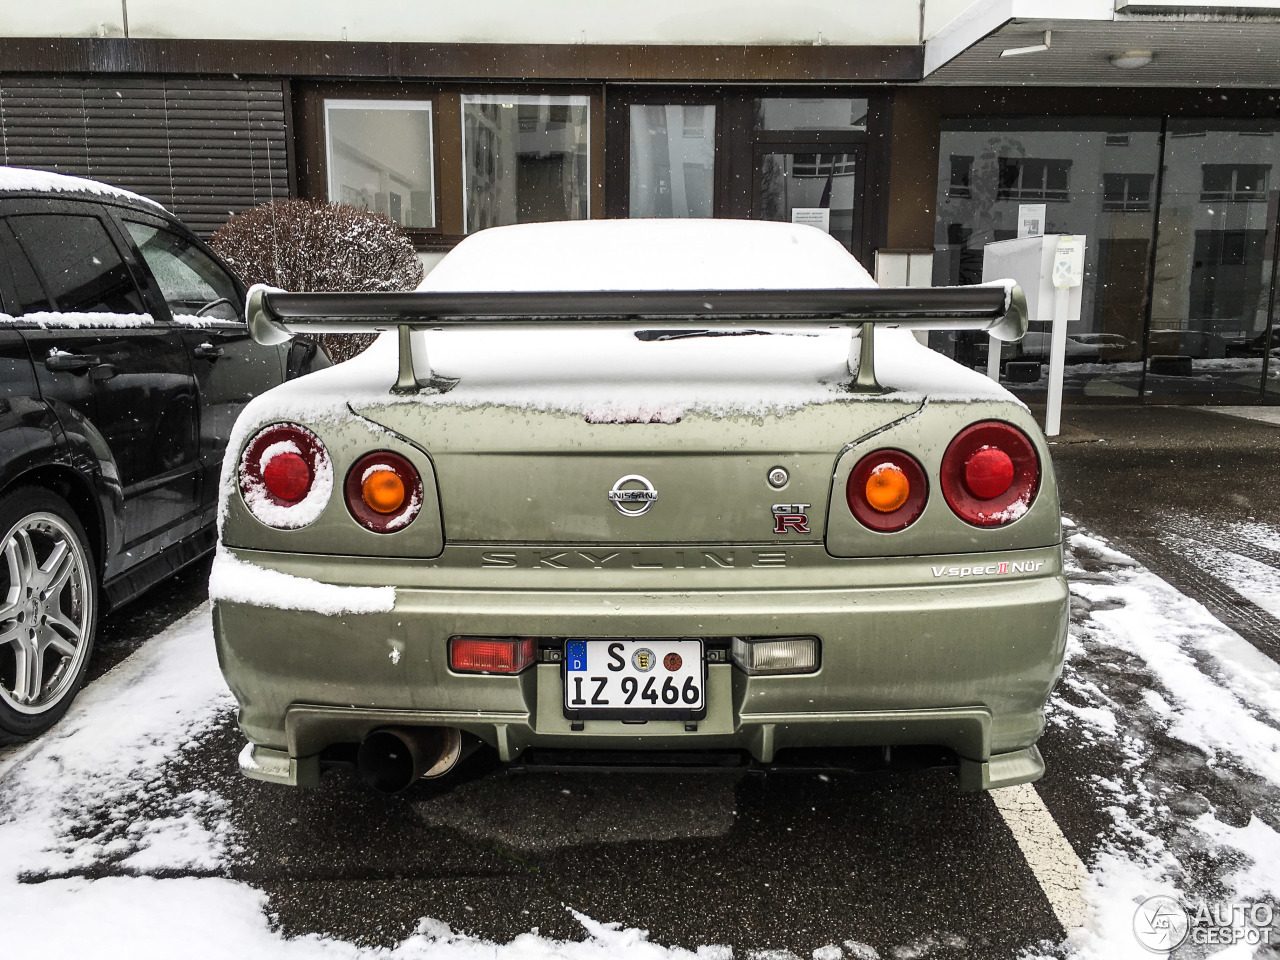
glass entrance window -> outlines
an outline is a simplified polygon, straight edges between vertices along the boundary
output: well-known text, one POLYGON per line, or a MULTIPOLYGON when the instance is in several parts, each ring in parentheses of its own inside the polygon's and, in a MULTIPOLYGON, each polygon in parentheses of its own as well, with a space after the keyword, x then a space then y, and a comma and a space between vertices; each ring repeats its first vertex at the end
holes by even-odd
POLYGON ((431 228, 436 226, 432 118, 431 101, 325 100, 325 125, 329 201, 383 214, 406 228, 431 228))
POLYGON ((708 218, 713 216, 714 200, 715 140, 716 106, 709 104, 632 104, 630 108, 630 216, 634 218, 708 218))
MULTIPOLYGON (((1020 221, 1044 208, 1044 234, 1084 234, 1086 250, 1081 319, 1068 328, 1064 390, 1069 395, 1136 399, 1141 395, 1143 372, 1143 345, 1154 228, 1155 182, 1160 153, 1160 121, 1122 121, 1083 118, 1025 119, 945 120, 940 145, 934 272, 936 285, 973 284, 982 281, 984 250, 988 243, 1016 238, 1020 221)), ((1024 341, 1002 347, 1002 383, 1019 393, 1034 393, 1047 389, 1050 317, 1033 317, 1024 341)), ((989 337, 971 333, 934 333, 932 346, 974 367, 986 369, 989 337)))
POLYGON ((846 152, 765 153, 760 157, 759 176, 759 212, 762 219, 806 223, 824 230, 852 251, 855 235, 855 218, 861 188, 860 177, 862 148, 851 148, 846 152))
POLYGON ((467 233, 499 225, 545 221, 586 219, 589 215, 589 97, 583 96, 495 95, 465 95, 461 98, 463 119, 464 216, 467 233))
POLYGON ((1259 396, 1265 366, 1269 391, 1280 391, 1276 357, 1267 353, 1280 342, 1272 336, 1272 281, 1275 245, 1275 191, 1280 170, 1280 123, 1170 120, 1166 144, 1164 181, 1161 196, 1147 363, 1146 394, 1165 400, 1182 396, 1246 401, 1259 396))

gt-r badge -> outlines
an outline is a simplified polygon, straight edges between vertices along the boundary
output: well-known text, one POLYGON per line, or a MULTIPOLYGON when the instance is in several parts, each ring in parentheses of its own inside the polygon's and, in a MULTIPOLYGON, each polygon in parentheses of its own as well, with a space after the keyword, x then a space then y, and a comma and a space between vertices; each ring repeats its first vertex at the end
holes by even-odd
POLYGON ((775 524, 773 533, 778 534, 785 534, 792 530, 798 533, 806 534, 810 532, 806 510, 812 504, 775 504, 771 507, 775 524))

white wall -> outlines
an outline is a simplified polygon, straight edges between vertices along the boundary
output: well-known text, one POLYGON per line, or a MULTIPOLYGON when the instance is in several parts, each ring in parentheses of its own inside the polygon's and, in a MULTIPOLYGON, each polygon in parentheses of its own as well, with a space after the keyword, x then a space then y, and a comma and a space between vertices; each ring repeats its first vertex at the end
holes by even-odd
POLYGON ((928 0, 925 6, 925 13, 923 29, 923 39, 928 40, 940 30, 946 26, 968 7, 974 4, 977 0, 928 0))
POLYGON ((0 0, 0 36, 27 37, 118 37, 124 36, 123 13, 121 0, 67 0, 54 4, 27 3, 22 0, 0 0))
MULTIPOLYGON (((756 43, 911 44, 919 42, 920 6, 915 0, 803 0, 785 3, 772 0, 551 0, 536 5, 523 0, 377 0, 218 0, 126 0, 130 37, 387 41, 566 43, 756 43)), ((56 3, 26 3, 21 0, 1 0, 0 36, 120 36, 123 32, 121 0, 62 0, 56 3)))

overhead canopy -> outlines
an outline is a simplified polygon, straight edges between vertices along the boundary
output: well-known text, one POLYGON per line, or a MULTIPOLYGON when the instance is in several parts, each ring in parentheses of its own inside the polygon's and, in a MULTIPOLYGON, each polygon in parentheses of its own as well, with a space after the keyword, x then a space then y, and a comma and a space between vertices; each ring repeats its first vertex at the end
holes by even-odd
POLYGON ((1276 66, 1280 61, 1280 0, 1255 0, 1243 5, 1186 0, 1180 3, 1137 0, 978 0, 926 41, 924 83, 935 85, 1149 86, 1154 87, 1272 87, 1276 81, 1276 66), (1129 70, 1116 66, 1112 60, 1132 51, 1150 53, 1150 63, 1129 70), (1041 46, 1049 32, 1048 48, 1002 58, 1002 51, 1041 46))

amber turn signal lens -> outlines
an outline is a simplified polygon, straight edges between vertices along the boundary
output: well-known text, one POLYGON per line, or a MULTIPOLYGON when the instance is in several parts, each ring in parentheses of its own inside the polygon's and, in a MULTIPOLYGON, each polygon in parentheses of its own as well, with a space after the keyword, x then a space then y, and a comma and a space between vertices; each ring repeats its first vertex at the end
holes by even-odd
POLYGON ((380 514, 387 514, 395 512, 405 503, 405 486, 403 481, 394 470, 387 468, 372 470, 362 484, 362 498, 369 507, 380 514))
POLYGON ((353 518, 366 529, 379 534, 392 534, 407 527, 421 511, 423 500, 423 484, 416 468, 405 457, 390 451, 378 451, 361 457, 348 471, 344 485, 344 499, 353 518))
POLYGON ((901 467, 892 463, 884 463, 874 467, 866 481, 865 493, 867 502, 872 508, 882 513, 888 513, 898 509, 908 500, 910 493, 910 481, 901 467))
POLYGON ((891 533, 909 527, 922 513, 928 497, 928 482, 923 469, 916 459, 904 451, 888 448, 869 453, 856 463, 847 480, 845 490, 847 504, 854 517, 866 527, 879 533, 891 533))

